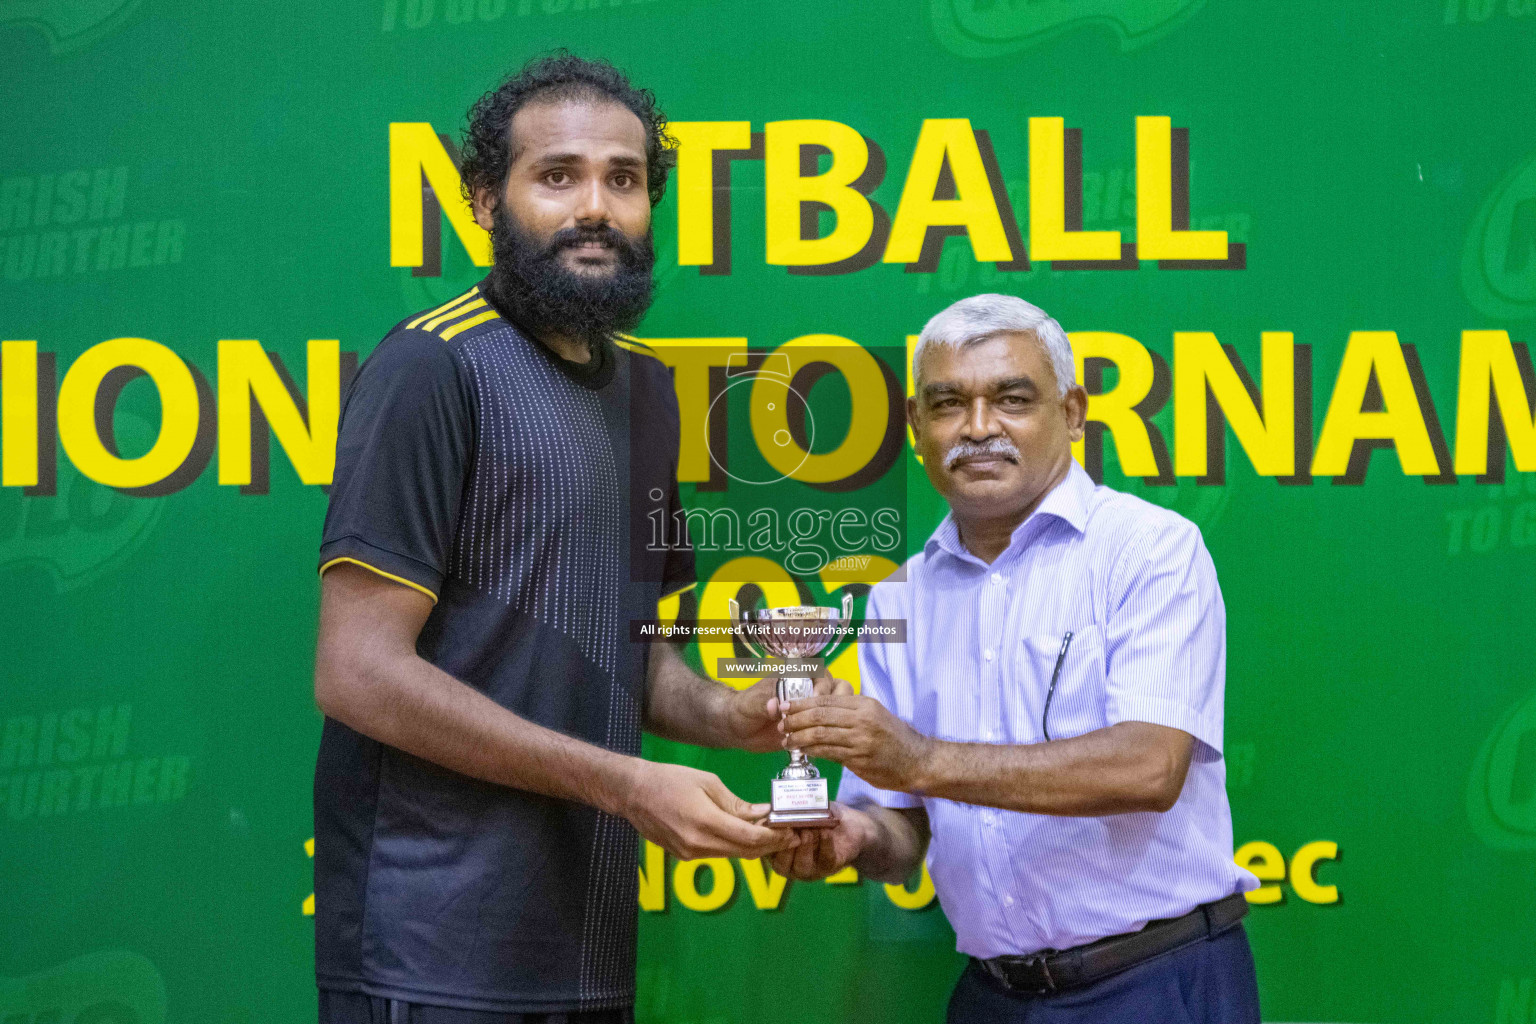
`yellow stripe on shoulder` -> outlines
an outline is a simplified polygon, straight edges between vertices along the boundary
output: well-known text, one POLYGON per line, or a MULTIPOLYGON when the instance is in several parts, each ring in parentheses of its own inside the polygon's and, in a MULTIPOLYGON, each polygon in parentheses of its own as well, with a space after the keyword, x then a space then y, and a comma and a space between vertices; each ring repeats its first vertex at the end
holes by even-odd
POLYGON ((319 569, 319 575, 323 576, 327 570, 340 563, 352 564, 368 570, 382 577, 409 587, 429 597, 435 605, 438 600, 438 596, 427 588, 410 580, 388 572, 355 558, 344 556, 325 562, 319 569))
POLYGON ((430 332, 435 331, 448 321, 455 320, 473 311, 487 307, 486 301, 482 298, 478 298, 447 313, 429 320, 423 325, 423 329, 430 332))
POLYGON ((613 339, 616 345, 628 351, 638 354, 649 356, 653 358, 660 359, 654 349, 634 337, 626 335, 615 335, 613 339))
POLYGON ((433 317, 444 313, 473 297, 478 294, 478 286, 475 286, 465 293, 436 308, 418 316, 406 325, 408 329, 414 329, 433 317))
POLYGON ((445 341, 452 340, 455 336, 464 331, 491 320, 499 318, 499 314, 493 309, 489 309, 445 328, 440 331, 439 336, 445 341))

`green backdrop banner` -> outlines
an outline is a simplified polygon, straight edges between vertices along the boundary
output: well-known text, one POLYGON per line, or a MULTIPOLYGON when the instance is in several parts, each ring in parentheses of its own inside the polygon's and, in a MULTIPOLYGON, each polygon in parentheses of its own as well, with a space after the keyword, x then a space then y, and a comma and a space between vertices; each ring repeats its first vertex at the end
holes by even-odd
MULTIPOLYGON (((1202 0, 912 0, 846 4, 712 0, 375 0, 369 5, 175 5, 154 0, 0 0, 0 917, 0 1018, 8 1024, 225 1024, 312 1019, 311 780, 320 722, 311 697, 316 551, 344 383, 391 323, 461 292, 481 276, 488 245, 458 202, 454 139, 468 104, 505 72, 556 45, 612 59, 660 96, 682 150, 672 189, 656 213, 659 298, 639 331, 673 367, 684 419, 684 496, 701 517, 742 507, 753 472, 790 475, 770 501, 787 532, 725 541, 700 552, 701 587, 661 615, 719 617, 729 596, 858 597, 926 538, 944 511, 908 448, 899 417, 909 340, 942 305, 979 290, 1019 293, 1072 331, 1094 422, 1079 456, 1095 475, 1197 521, 1218 566, 1230 619, 1226 751, 1238 857, 1263 879, 1249 922, 1267 1021, 1528 1023, 1536 1019, 1536 576, 1536 379, 1527 347, 1536 315, 1536 1, 1472 0, 1254 5, 1202 0), (756 371, 784 357, 809 407, 779 421, 761 411, 769 385, 731 386, 733 359, 756 371), (853 542, 791 525, 801 508, 824 526, 848 508, 868 516, 853 542)), ((894 888, 846 875, 788 886, 754 862, 676 862, 650 847, 643 853, 639 1019, 685 1024, 937 1020, 961 962, 925 877, 894 888)), ((741 794, 761 800, 781 759, 648 742, 648 755, 713 769, 741 794)), ((706 641, 689 654, 708 669, 730 646, 706 641)), ((833 664, 857 676, 846 645, 833 664)))

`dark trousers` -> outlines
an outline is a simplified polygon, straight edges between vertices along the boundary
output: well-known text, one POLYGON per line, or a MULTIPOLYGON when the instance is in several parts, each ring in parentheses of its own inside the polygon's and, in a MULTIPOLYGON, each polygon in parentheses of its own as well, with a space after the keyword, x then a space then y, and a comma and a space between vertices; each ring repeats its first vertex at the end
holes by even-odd
POLYGON ((947 1024, 1087 1024, 1094 1022, 1146 1024, 1260 1024, 1260 1011, 1253 958, 1242 925, 1236 925, 1222 933, 1165 954, 1080 989, 1044 996, 1014 993, 1004 988, 973 960, 964 971, 952 995, 947 1013, 947 1024))
POLYGON ((319 994, 319 1024, 633 1024, 633 1010, 629 1007, 607 1010, 546 1013, 511 1013, 462 1009, 414 1003, 353 993, 320 989, 319 994))

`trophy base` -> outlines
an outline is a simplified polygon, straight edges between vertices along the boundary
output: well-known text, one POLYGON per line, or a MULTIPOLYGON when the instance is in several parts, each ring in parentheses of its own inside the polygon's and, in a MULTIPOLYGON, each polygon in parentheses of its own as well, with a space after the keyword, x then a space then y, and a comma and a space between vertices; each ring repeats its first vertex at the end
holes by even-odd
POLYGON ((772 811, 764 824, 771 828, 812 828, 831 827, 836 824, 836 819, 829 812, 807 811, 772 811))
POLYGON ((766 822, 769 827, 793 827, 804 828, 827 827, 834 825, 836 820, 831 811, 827 779, 817 777, 805 779, 772 779, 771 810, 766 822))

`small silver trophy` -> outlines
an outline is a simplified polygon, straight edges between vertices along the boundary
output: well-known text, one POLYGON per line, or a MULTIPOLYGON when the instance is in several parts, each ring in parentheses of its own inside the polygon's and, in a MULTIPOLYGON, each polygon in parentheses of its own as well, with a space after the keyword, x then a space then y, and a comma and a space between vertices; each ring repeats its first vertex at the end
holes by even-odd
MULTIPOLYGON (((840 638, 840 628, 851 621, 853 595, 845 592, 841 609, 821 606, 790 606, 758 610, 742 609, 734 599, 728 602, 735 631, 757 658, 807 659, 817 657, 840 638)), ((790 749, 790 764, 771 782, 771 810, 766 823, 771 827, 825 827, 836 821, 831 812, 827 781, 800 749, 790 749)), ((776 688, 781 710, 786 702, 811 697, 815 689, 811 677, 781 677, 776 688)))

